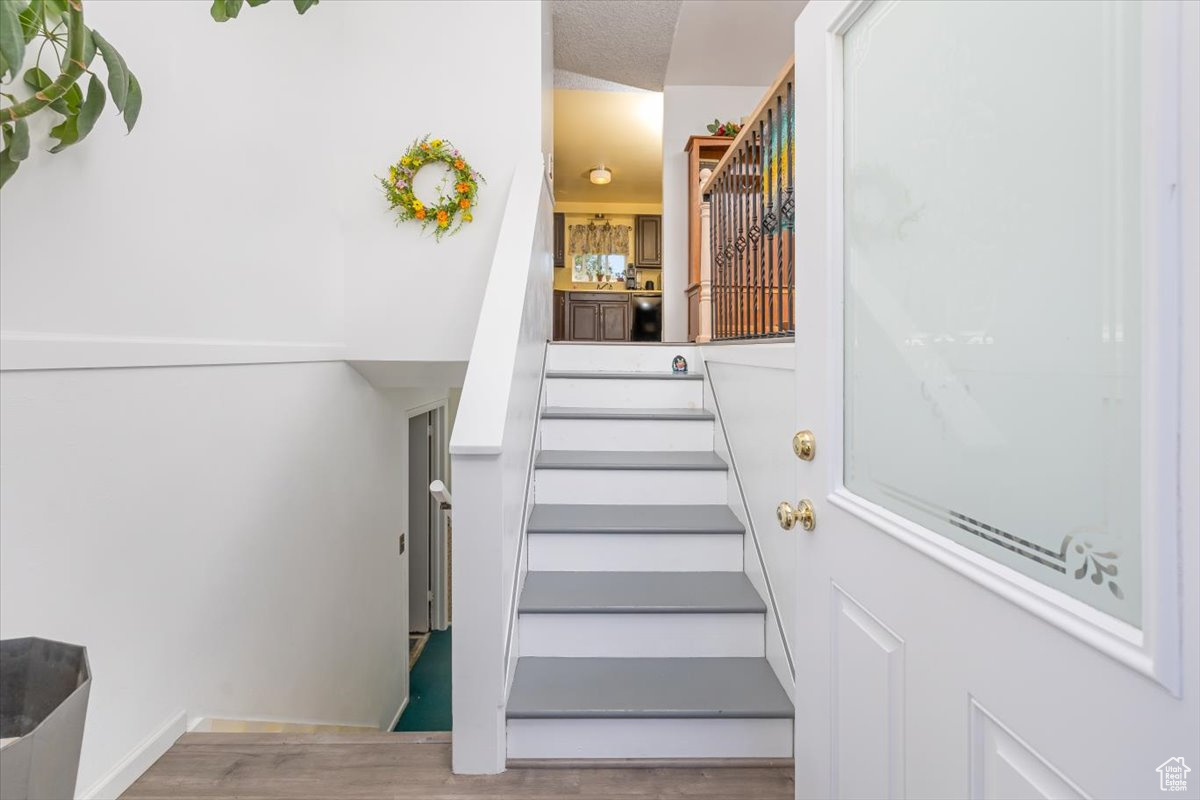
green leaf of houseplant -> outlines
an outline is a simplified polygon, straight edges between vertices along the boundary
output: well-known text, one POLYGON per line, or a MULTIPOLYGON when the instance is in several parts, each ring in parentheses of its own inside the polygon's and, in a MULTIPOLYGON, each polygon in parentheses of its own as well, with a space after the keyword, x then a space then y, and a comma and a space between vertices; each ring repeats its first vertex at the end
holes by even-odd
POLYGON ((129 73, 128 68, 123 58, 119 53, 97 30, 92 30, 92 37, 105 63, 108 74, 108 87, 115 105, 120 111, 125 108, 129 87, 129 73))
POLYGON ((129 91, 124 112, 124 120, 127 127, 127 132, 131 132, 138 118, 142 104, 142 94, 140 85, 133 73, 129 73, 130 82, 129 91))
POLYGON ((84 29, 84 45, 83 60, 84 64, 90 66, 97 52, 97 46, 91 30, 84 29))
POLYGON ((51 103, 51 108, 60 113, 66 115, 78 114, 84 98, 83 93, 78 83, 74 83, 67 91, 64 95, 57 100, 51 103))
POLYGON ((319 2, 319 0, 293 0, 296 9, 300 14, 304 14, 308 9, 319 2))
POLYGON ((47 12, 53 16, 65 16, 67 13, 67 0, 44 0, 44 4, 47 12))
POLYGON ((7 71, 15 80, 23 64, 26 40, 22 23, 20 19, 17 3, 10 0, 0 0, 0 55, 5 63, 1 76, 7 71))
POLYGON ((23 9, 18 15, 22 26, 23 34, 26 45, 34 39, 41 27, 41 13, 43 0, 31 0, 30 4, 23 9))
POLYGON ((2 187, 16 171, 20 163, 13 161, 9 158, 9 152, 5 150, 0 152, 0 187, 2 187))
POLYGON ((23 82, 35 91, 43 89, 52 83, 50 76, 41 69, 35 66, 26 70, 23 75, 23 82))
POLYGON ((223 22, 228 20, 225 0, 213 0, 213 2, 209 13, 216 22, 223 22))
POLYGON ((83 139, 90 133, 104 106, 106 99, 105 89, 99 78, 94 74, 90 77, 87 95, 77 115, 68 117, 62 123, 51 130, 51 135, 60 139, 60 143, 51 149, 51 153, 57 153, 83 139))
POLYGON ((15 162, 21 161, 28 157, 30 150, 30 139, 28 127, 26 120, 22 118, 15 121, 14 126, 13 135, 7 151, 9 159, 15 162))
POLYGON ((243 2, 243 0, 226 0, 226 14, 228 18, 232 19, 237 17, 240 12, 243 2))
POLYGON ((59 139, 59 143, 49 150, 52 153, 60 152, 65 148, 78 141, 79 137, 78 132, 78 114, 68 116, 60 123, 52 128, 49 133, 51 137, 59 139))
POLYGON ((247 0, 249 6, 253 8, 258 6, 264 4, 270 0, 247 0))

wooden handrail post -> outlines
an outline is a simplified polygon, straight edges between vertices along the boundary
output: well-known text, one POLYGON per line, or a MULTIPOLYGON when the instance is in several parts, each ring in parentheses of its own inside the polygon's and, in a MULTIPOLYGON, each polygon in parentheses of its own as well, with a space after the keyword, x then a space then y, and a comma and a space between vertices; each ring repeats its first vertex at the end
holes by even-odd
POLYGON ((712 261, 711 254, 711 207, 709 202, 703 200, 700 204, 700 235, 701 239, 700 256, 699 330, 695 342, 702 343, 712 341, 712 291, 711 268, 712 261))

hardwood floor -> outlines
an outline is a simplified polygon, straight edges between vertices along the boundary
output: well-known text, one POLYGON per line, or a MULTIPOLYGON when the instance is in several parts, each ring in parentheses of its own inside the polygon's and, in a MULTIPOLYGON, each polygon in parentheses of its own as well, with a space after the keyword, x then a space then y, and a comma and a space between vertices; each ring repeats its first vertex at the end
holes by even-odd
POLYGON ((715 800, 790 800, 794 796, 792 768, 787 766, 564 768, 512 769, 495 776, 456 776, 450 772, 450 747, 446 735, 396 734, 243 734, 187 733, 121 797, 129 800, 238 798, 242 800, 297 800, 347 798, 355 800, 423 800, 524 799, 633 800, 643 798, 711 798, 715 800))

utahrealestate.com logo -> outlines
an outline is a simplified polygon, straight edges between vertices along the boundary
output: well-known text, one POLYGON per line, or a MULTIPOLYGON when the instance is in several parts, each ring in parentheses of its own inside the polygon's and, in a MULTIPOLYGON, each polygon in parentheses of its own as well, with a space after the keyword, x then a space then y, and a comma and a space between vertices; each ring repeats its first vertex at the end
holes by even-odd
POLYGON ((1187 791, 1187 775, 1191 770, 1185 763, 1183 757, 1173 757, 1156 768, 1160 778, 1160 789, 1165 792, 1176 792, 1187 791))

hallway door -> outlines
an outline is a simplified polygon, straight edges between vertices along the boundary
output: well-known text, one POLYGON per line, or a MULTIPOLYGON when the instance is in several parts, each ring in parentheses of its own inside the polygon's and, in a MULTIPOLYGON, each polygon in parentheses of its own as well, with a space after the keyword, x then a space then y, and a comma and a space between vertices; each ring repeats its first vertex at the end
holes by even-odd
POLYGON ((408 479, 410 552, 409 557, 409 632, 428 632, 431 628, 432 578, 433 574, 431 557, 435 544, 435 527, 439 512, 428 488, 437 470, 438 453, 436 443, 436 409, 409 417, 409 462, 408 479))
POLYGON ((799 798, 1035 798, 1200 796, 1200 584, 1197 284, 1197 15, 1195 4, 1122 2, 810 2, 796 22, 795 159, 797 429, 815 434, 813 458, 798 463, 795 504, 809 499, 816 521, 811 533, 796 524, 796 773, 799 798))

